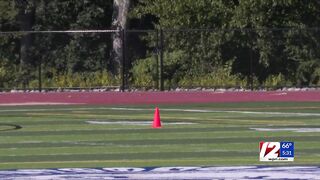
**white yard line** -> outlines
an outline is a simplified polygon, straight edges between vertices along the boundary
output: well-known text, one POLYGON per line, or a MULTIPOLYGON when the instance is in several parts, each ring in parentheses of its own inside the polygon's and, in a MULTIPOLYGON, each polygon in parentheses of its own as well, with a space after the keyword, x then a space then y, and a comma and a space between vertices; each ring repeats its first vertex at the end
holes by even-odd
MULTIPOLYGON (((149 121, 86 121, 87 123, 92 124, 108 124, 106 125, 113 124, 130 125, 149 125, 152 123, 149 121)), ((169 125, 184 125, 195 124, 197 123, 183 122, 167 122, 164 124, 169 125)))
POLYGON ((250 129, 258 131, 276 132, 281 131, 286 131, 301 132, 320 132, 320 128, 250 128, 250 129))
MULTIPOLYGON (((320 116, 320 113, 305 113, 285 112, 267 112, 253 111, 249 111, 219 110, 210 110, 190 109, 185 109, 165 108, 161 108, 160 111, 165 111, 182 112, 186 112, 207 113, 229 113, 250 114, 270 115, 279 116, 320 116)), ((98 107, 81 107, 77 108, 75 107, 73 108, 56 108, 52 109, 42 108, 37 109, 33 108, 27 109, 0 109, 0 113, 3 112, 35 112, 54 111, 66 111, 87 110, 108 110, 129 111, 154 111, 154 109, 150 108, 118 108, 98 107)))

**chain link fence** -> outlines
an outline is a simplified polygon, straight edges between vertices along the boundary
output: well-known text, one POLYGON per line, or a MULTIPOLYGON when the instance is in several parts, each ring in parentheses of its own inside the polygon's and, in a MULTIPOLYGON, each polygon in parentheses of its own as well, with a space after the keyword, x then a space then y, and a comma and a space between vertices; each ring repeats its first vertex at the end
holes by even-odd
POLYGON ((0 32, 0 87, 1 91, 24 90, 62 90, 71 89, 75 90, 84 89, 117 90, 167 90, 199 88, 214 89, 220 88, 247 89, 275 89, 291 87, 320 87, 320 28, 295 29, 291 28, 276 28, 264 29, 171 29, 149 30, 99 30, 77 31, 37 31, 15 32, 0 32))

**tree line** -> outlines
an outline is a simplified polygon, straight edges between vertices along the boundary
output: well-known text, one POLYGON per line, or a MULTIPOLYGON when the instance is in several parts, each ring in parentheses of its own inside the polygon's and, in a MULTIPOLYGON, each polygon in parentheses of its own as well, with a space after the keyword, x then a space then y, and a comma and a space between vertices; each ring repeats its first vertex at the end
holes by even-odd
POLYGON ((84 87, 116 85, 120 84, 123 54, 126 60, 126 79, 128 85, 139 86, 157 87, 159 78, 159 52, 163 53, 163 77, 166 88, 188 86, 237 86, 244 87, 249 85, 260 86, 320 86, 320 2, 316 0, 309 1, 293 0, 234 0, 230 1, 218 0, 177 0, 173 1, 149 0, 19 0, 11 1, 0 0, 0 32, 25 31, 82 30, 120 30, 112 33, 1 33, 0 38, 0 88, 24 88, 37 87, 40 75, 44 87, 84 87), (119 32, 124 29, 131 30, 155 30, 149 32, 137 33, 129 32, 125 34, 125 39, 119 32))

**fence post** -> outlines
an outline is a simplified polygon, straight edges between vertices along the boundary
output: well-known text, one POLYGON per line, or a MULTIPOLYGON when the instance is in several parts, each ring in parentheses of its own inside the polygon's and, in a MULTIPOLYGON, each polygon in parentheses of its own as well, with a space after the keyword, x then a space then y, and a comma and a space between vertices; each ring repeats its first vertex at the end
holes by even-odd
POLYGON ((163 31, 164 30, 160 29, 160 91, 164 91, 164 86, 163 71, 163 62, 164 46, 164 36, 163 31))
POLYGON ((40 93, 42 90, 42 74, 41 76, 42 72, 42 66, 41 68, 42 63, 41 58, 39 62, 38 73, 38 82, 39 82, 38 86, 39 84, 38 89, 40 93))
POLYGON ((249 54, 250 58, 250 66, 249 64, 250 68, 250 88, 252 92, 254 88, 254 86, 253 88, 254 84, 253 79, 254 78, 253 71, 253 41, 252 30, 249 30, 250 45, 251 45, 249 54))
POLYGON ((122 43, 121 46, 122 44, 122 60, 120 72, 121 74, 121 88, 120 88, 123 93, 125 90, 125 77, 126 79, 125 72, 125 62, 126 58, 125 53, 126 55, 125 48, 126 47, 125 44, 126 44, 125 37, 126 33, 125 29, 121 29, 120 31, 120 35, 122 43))
POLYGON ((252 92, 253 90, 254 83, 253 80, 254 82, 253 77, 254 79, 253 72, 253 52, 252 51, 254 50, 250 49, 250 88, 252 92))
POLYGON ((159 90, 160 89, 159 86, 159 56, 158 58, 159 54, 159 33, 157 29, 155 31, 156 38, 155 36, 155 48, 154 53, 156 68, 155 66, 156 70, 156 73, 155 88, 159 90))

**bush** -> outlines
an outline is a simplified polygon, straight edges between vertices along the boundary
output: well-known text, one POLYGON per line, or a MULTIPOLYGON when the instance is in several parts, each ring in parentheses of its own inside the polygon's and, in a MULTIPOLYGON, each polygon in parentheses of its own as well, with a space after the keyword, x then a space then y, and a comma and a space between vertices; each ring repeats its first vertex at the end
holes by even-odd
POLYGON ((268 77, 263 84, 263 86, 268 87, 273 87, 286 86, 287 83, 286 82, 284 75, 283 76, 280 72, 278 75, 272 75, 268 76, 268 77))
POLYGON ((11 65, 7 59, 0 59, 0 88, 9 88, 13 86, 15 77, 14 66, 12 64, 11 65))
MULTIPOLYGON (((228 62, 223 66, 216 67, 211 73, 203 74, 192 75, 188 74, 188 69, 186 69, 187 65, 182 62, 186 62, 186 58, 182 50, 177 52, 171 53, 166 54, 166 60, 164 64, 164 79, 165 87, 169 89, 173 87, 212 87, 216 86, 223 87, 231 87, 235 86, 240 87, 244 87, 247 85, 247 81, 242 79, 240 75, 236 74, 237 75, 232 74, 232 61, 228 62)), ((136 61, 132 69, 132 73, 133 77, 132 82, 134 87, 146 87, 155 86, 155 83, 158 79, 156 71, 156 63, 154 58, 150 57, 150 58, 143 59, 136 61)))
POLYGON ((180 81, 179 82, 179 86, 184 87, 196 87, 194 86, 203 87, 244 87, 247 85, 247 81, 243 79, 240 75, 231 73, 231 64, 227 64, 224 66, 220 67, 216 67, 214 71, 210 73, 197 76, 186 76, 180 81))
POLYGON ((319 67, 315 69, 314 72, 311 77, 312 79, 311 78, 312 82, 311 80, 310 85, 313 85, 320 86, 320 67, 319 67))
POLYGON ((76 87, 84 88, 97 87, 111 86, 115 86, 119 85, 119 79, 118 77, 114 77, 109 73, 106 71, 102 71, 97 72, 89 72, 73 73, 69 72, 61 74, 53 73, 53 78, 43 78, 43 87, 65 87, 69 88, 76 87))
MULTIPOLYGON (((154 57, 147 57, 149 58, 137 60, 136 62, 135 62, 131 71, 132 75, 132 85, 136 87, 156 87, 157 82, 159 79, 157 72, 157 63, 154 57)), ((163 75, 165 86, 171 87, 172 86, 176 85, 179 81, 184 75, 186 73, 184 69, 185 60, 187 59, 185 53, 182 51, 174 51, 176 52, 166 53, 165 55, 163 65, 163 75)), ((160 67, 158 72, 159 74, 160 69, 160 67)))
POLYGON ((135 87, 147 87, 154 86, 153 81, 154 83, 157 79, 156 68, 156 63, 154 58, 150 57, 149 58, 138 60, 135 62, 131 71, 132 75, 132 85, 135 87))

